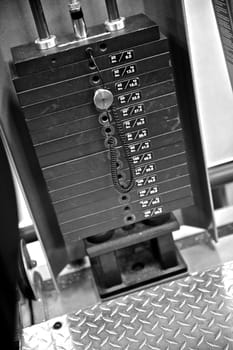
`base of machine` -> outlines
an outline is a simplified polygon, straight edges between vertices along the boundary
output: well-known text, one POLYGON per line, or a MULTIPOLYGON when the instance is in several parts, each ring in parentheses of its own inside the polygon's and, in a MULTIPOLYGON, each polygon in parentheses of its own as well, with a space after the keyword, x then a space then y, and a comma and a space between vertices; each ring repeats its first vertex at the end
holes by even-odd
POLYGON ((101 298, 106 300, 117 295, 123 295, 131 291, 135 291, 145 287, 146 286, 154 285, 166 282, 170 280, 183 277, 187 275, 187 266, 178 250, 175 247, 176 261, 176 265, 168 268, 162 268, 160 259, 155 257, 150 242, 145 242, 145 243, 126 248, 121 250, 116 253, 117 262, 121 277, 121 283, 111 287, 104 287, 99 274, 99 266, 95 264, 92 265, 97 288, 101 298))
POLYGON ((152 220, 138 223, 125 228, 116 229, 110 238, 103 242, 95 244, 87 242, 87 250, 91 263, 92 270, 95 280, 99 295, 103 299, 110 298, 114 296, 152 284, 161 282, 171 278, 179 277, 187 272, 187 267, 178 250, 174 242, 172 233, 179 228, 179 224, 174 214, 169 214, 156 220, 152 220))

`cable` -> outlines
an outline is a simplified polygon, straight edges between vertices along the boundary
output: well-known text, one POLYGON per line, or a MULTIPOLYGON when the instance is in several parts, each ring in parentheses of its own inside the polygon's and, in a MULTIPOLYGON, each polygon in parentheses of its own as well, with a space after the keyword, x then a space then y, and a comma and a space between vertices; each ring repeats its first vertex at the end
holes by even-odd
POLYGON ((122 123, 119 118, 116 108, 113 105, 111 109, 108 113, 112 113, 112 117, 115 121, 117 128, 119 136, 121 140, 124 152, 129 166, 130 176, 130 180, 128 185, 126 186, 122 186, 119 182, 117 171, 117 154, 115 146, 115 144, 108 141, 110 153, 111 159, 111 170, 113 183, 117 190, 122 193, 126 193, 132 190, 134 186, 134 166, 132 158, 128 147, 123 128, 122 127, 122 123))
POLYGON ((97 70, 99 77, 101 81, 102 87, 105 88, 106 88, 105 85, 105 83, 101 72, 97 64, 93 55, 93 50, 92 48, 88 48, 87 47, 86 52, 88 55, 90 59, 94 65, 97 70))

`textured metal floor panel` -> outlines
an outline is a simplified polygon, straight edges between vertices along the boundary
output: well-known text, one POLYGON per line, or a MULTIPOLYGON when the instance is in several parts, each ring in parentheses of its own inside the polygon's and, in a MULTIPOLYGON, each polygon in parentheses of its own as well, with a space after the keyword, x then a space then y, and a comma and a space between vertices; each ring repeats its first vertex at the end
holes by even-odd
POLYGON ((233 263, 228 263, 213 269, 199 273, 196 273, 189 277, 143 290, 123 297, 99 304, 84 310, 80 310, 75 313, 63 316, 23 330, 22 349, 27 350, 35 349, 42 350, 56 349, 77 350, 131 350, 148 349, 157 350, 216 349, 227 350, 233 349, 233 263))

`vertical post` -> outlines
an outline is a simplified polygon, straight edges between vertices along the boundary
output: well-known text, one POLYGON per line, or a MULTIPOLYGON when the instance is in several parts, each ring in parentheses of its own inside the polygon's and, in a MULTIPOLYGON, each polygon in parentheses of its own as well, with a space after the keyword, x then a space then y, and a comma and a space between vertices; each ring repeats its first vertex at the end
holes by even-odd
POLYGON ((159 258, 159 261, 161 265, 162 269, 166 269, 174 267, 178 265, 177 255, 176 252, 176 248, 172 234, 172 232, 166 234, 164 234, 155 238, 151 240, 151 244, 155 257, 159 258))
POLYGON ((97 283, 101 288, 106 289, 117 286, 118 285, 122 283, 121 273, 120 268, 118 265, 118 261, 115 252, 110 252, 91 259, 93 271, 94 271, 94 276, 97 280, 97 283))
POLYGON ((219 209, 225 207, 229 205, 227 198, 227 195, 226 186, 224 185, 220 186, 217 186, 212 188, 212 195, 213 199, 214 209, 219 209))
POLYGON ((117 31, 123 29, 125 26, 125 19, 124 17, 120 17, 118 8, 117 1, 115 0, 105 0, 107 10, 108 14, 108 19, 109 20, 105 21, 105 26, 108 31, 117 31))
POLYGON ((36 44, 40 50, 43 50, 51 48, 55 46, 56 46, 56 36, 50 34, 42 6, 40 0, 29 0, 30 5, 33 16, 39 37, 35 41, 36 44))
POLYGON ((110 21, 119 20, 120 18, 118 7, 116 1, 117 0, 105 0, 107 10, 109 19, 110 21))

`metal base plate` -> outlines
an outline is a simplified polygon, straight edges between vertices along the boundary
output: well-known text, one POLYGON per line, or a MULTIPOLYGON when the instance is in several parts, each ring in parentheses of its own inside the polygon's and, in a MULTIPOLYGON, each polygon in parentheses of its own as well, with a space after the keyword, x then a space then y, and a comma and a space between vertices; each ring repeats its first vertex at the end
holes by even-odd
POLYGON ((150 288, 119 298, 98 304, 84 310, 80 310, 75 313, 63 316, 23 330, 22 350, 38 349, 95 350, 117 350, 135 350, 142 349, 165 350, 198 349, 202 350, 213 349, 229 350, 233 348, 233 263, 228 263, 213 269, 194 274, 188 277, 150 288))

